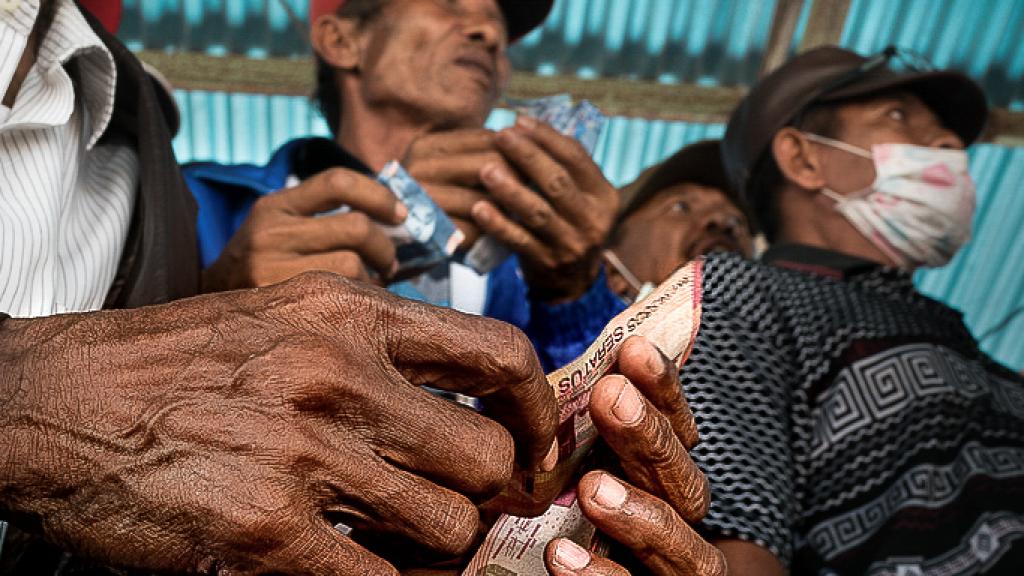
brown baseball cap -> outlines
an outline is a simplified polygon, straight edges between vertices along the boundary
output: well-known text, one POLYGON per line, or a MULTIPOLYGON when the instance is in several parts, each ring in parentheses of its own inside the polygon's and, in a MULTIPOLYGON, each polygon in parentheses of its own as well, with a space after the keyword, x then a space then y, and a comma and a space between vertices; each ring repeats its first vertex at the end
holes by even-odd
MULTIPOLYGON (((514 41, 524 36, 543 22, 552 8, 553 0, 499 0, 498 3, 506 19, 509 40, 514 41)), ((309 21, 311 25, 319 18, 326 14, 335 12, 343 6, 346 0, 309 0, 309 21)))
POLYGON ((620 190, 620 209, 618 218, 620 222, 645 204, 660 192, 674 185, 685 183, 692 183, 719 189, 748 216, 750 222, 749 214, 744 204, 734 191, 727 176, 721 160, 720 140, 704 140, 689 145, 681 149, 660 163, 650 167, 640 174, 638 178, 620 190))
POLYGON ((954 132, 967 144, 974 142, 983 131, 988 115, 988 106, 982 89, 966 75, 953 71, 895 71, 888 65, 891 60, 900 58, 901 52, 891 46, 875 57, 866 58, 852 51, 834 46, 823 46, 798 55, 758 82, 743 99, 731 115, 722 144, 722 159, 727 175, 734 186, 748 202, 752 202, 747 187, 752 172, 768 149, 776 132, 790 123, 803 111, 814 104, 840 101, 895 89, 906 90, 915 94, 939 117, 945 126, 954 132))

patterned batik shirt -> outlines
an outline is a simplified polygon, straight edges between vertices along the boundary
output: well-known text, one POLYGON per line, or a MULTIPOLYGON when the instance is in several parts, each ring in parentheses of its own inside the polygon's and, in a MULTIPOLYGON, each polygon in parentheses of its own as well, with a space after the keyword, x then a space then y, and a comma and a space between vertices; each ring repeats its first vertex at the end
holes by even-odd
POLYGON ((795 574, 961 575, 970 574, 1024 574, 1024 380, 982 354, 956 311, 915 291, 910 274, 812 247, 789 246, 771 250, 759 264, 733 255, 713 255, 706 260, 701 329, 682 374, 683 388, 696 417, 703 441, 692 453, 711 483, 712 505, 703 527, 710 538, 741 538, 768 548, 795 574))

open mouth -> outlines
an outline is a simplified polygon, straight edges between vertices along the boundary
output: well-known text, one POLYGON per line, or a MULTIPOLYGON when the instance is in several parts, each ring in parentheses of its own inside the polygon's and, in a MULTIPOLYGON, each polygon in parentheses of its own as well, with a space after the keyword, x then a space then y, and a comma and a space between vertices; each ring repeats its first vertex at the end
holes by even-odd
POLYGON ((692 258, 713 252, 731 252, 742 253, 742 249, 738 240, 732 236, 728 235, 723 235, 714 234, 710 235, 706 235, 700 238, 690 246, 686 256, 692 258))

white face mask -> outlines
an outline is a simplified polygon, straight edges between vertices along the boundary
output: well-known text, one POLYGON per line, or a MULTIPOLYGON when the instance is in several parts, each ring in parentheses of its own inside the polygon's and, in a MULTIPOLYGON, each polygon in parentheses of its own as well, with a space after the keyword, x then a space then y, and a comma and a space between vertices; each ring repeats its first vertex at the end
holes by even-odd
POLYGON ((920 266, 937 267, 944 266, 969 239, 976 202, 974 184, 968 172, 968 160, 966 151, 925 147, 906 144, 882 144, 872 146, 871 152, 844 142, 805 132, 807 139, 872 160, 877 174, 871 186, 860 192, 844 196, 824 187, 821 192, 836 201, 837 210, 860 232, 880 250, 900 266, 913 269, 920 266))
POLYGON ((641 283, 640 281, 611 250, 605 249, 603 255, 607 263, 617 271, 636 293, 635 298, 630 302, 626 296, 622 298, 628 303, 639 301, 651 293, 656 287, 654 283, 650 282, 641 283))

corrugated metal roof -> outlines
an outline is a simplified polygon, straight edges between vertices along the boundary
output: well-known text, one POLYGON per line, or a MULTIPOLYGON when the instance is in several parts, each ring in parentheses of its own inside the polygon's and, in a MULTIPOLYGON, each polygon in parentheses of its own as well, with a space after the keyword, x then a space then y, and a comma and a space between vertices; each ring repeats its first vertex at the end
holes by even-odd
MULTIPOLYGON (((756 79, 772 22, 776 0, 557 0, 548 20, 509 52, 516 69, 550 75, 600 76, 715 85, 748 85, 756 79)), ((960 69, 980 81, 994 104, 1024 110, 1024 0, 852 0, 840 44, 864 53, 875 53, 891 43, 911 49, 939 66, 960 69)), ((229 53, 253 57, 309 55, 308 45, 278 0, 125 0, 125 15, 120 35, 132 49, 191 50, 219 55, 229 53)), ((307 18, 307 0, 286 0, 300 19, 307 18)), ((794 38, 795 47, 805 31, 809 12, 806 5, 794 38)))
POLYGON ((927 58, 938 68, 953 68, 964 72, 980 82, 992 103, 1024 110, 1024 0, 852 0, 840 45, 865 54, 875 53, 892 44, 909 49, 927 58))

